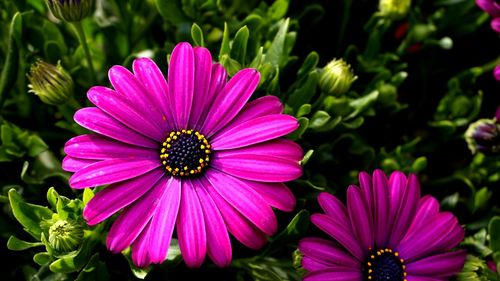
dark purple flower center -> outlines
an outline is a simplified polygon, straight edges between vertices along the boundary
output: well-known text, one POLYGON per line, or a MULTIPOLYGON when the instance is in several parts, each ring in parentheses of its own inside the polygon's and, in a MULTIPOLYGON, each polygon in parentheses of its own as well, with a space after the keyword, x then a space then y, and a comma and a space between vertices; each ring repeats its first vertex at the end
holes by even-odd
POLYGON ((211 154, 210 145, 205 137, 197 131, 191 130, 183 130, 179 131, 171 131, 162 145, 160 156, 162 163, 165 166, 165 170, 174 176, 183 177, 195 175, 201 173, 208 164, 210 160, 209 154, 211 154))
POLYGON ((403 259, 399 258, 398 253, 386 248, 373 251, 369 255, 365 264, 364 271, 365 280, 370 281, 407 281, 406 276, 405 267, 403 259))

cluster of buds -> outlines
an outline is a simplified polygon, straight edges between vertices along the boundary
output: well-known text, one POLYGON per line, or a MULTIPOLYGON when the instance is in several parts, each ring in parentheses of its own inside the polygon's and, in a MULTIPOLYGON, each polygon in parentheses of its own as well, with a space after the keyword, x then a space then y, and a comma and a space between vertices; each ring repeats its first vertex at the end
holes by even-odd
POLYGON ((87 17, 93 12, 94 0, 45 0, 48 7, 51 12, 57 19, 68 22, 77 22, 82 20, 87 17))

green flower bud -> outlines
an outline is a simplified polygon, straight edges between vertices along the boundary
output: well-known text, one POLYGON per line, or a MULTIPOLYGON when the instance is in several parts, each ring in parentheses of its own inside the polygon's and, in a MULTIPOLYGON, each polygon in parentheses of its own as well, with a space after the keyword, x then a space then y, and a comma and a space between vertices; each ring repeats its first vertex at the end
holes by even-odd
POLYGON ((500 154, 500 126, 495 119, 481 119, 471 124, 470 124, 465 134, 465 139, 469 148, 473 154, 480 152, 485 154, 490 155, 500 154))
POLYGON ((72 220, 68 219, 66 220, 57 220, 49 229, 49 236, 48 241, 50 246, 55 250, 59 252, 70 252, 78 249, 83 240, 83 234, 84 234, 82 225, 72 220))
POLYGON ((404 18, 407 14, 409 10, 411 4, 411 0, 380 0, 379 3, 379 14, 384 17, 391 19, 396 20, 404 18))
POLYGON ((390 84, 383 83, 377 87, 377 91, 378 90, 380 94, 378 100, 381 104, 386 105, 390 105, 394 103, 397 99, 397 93, 398 93, 397 89, 394 85, 390 84))
POLYGON ((73 93, 74 85, 73 80, 67 71, 65 71, 59 62, 56 66, 40 60, 31 66, 29 74, 27 75, 30 83, 28 86, 30 88, 29 92, 31 92, 38 96, 44 103, 52 105, 60 105, 66 103, 73 93))
POLYGON ((412 30, 413 38, 416 42, 420 42, 426 39, 431 36, 431 34, 435 32, 437 28, 434 24, 416 24, 413 28, 412 30))
POLYGON ((351 85, 358 77, 354 75, 350 66, 342 59, 334 59, 324 67, 321 71, 319 81, 319 86, 323 92, 329 95, 339 96, 347 92, 351 86, 351 85))
POLYGON ((45 0, 48 7, 54 16, 60 20, 68 22, 77 22, 82 20, 87 17, 93 12, 94 0, 45 0))
POLYGON ((302 260, 304 255, 302 252, 297 249, 292 253, 293 259, 292 264, 296 271, 301 277, 305 275, 307 272, 302 266, 302 260))

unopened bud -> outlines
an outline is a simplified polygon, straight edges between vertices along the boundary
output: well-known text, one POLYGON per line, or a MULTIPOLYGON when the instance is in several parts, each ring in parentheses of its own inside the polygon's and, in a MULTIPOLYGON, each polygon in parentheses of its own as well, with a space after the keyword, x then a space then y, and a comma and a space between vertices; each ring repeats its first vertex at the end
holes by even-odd
POLYGON ((83 234, 84 234, 82 225, 72 220, 57 220, 49 229, 49 237, 48 241, 51 247, 55 250, 59 252, 70 252, 78 249, 83 239, 83 234))
POLYGON ((72 79, 68 72, 58 63, 57 66, 39 60, 31 66, 28 76, 30 92, 34 93, 36 95, 45 103, 53 105, 60 105, 66 103, 73 93, 74 88, 74 84, 72 79))
POLYGON ((495 119, 481 119, 471 124, 470 124, 465 134, 465 138, 469 148, 473 154, 480 152, 487 154, 500 154, 500 126, 495 119))
POLYGON ((319 86, 323 92, 329 95, 339 96, 347 92, 351 86, 351 84, 358 78, 354 74, 350 66, 342 59, 334 59, 323 68, 320 75, 319 82, 319 86))
POLYGON ((77 22, 82 20, 87 17, 93 12, 94 0, 45 0, 48 7, 54 16, 60 20, 68 22, 77 22))

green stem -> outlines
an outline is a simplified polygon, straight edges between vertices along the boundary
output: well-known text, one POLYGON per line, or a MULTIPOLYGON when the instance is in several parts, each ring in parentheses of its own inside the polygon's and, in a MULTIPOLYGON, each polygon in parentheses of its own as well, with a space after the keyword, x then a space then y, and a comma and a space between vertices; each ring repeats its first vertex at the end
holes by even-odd
POLYGON ((87 61, 92 81, 95 85, 97 81, 96 74, 93 65, 92 60, 88 46, 83 28, 81 22, 73 22, 72 24, 76 30, 77 36, 84 51, 87 61))
POLYGON ((340 28, 339 33, 337 48, 337 56, 341 56, 340 52, 341 52, 343 45, 343 41, 348 22, 349 22, 350 16, 350 12, 353 1, 351 0, 344 0, 343 5, 343 9, 342 20, 340 28))

